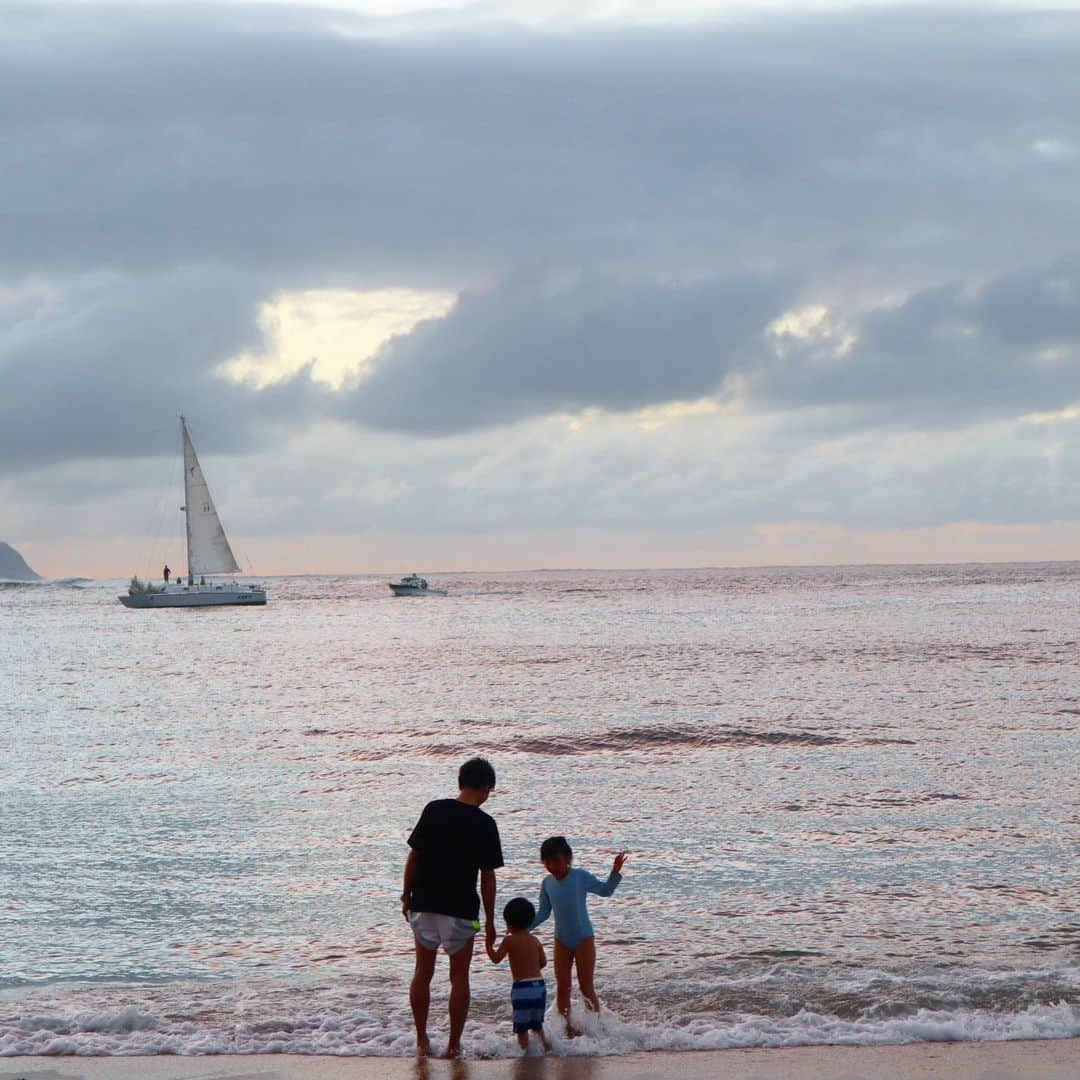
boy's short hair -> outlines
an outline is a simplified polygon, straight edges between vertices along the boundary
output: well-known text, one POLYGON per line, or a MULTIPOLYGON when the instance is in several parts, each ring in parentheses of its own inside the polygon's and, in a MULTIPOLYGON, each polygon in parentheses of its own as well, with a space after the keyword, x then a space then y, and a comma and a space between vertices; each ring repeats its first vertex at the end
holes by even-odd
POLYGON ((496 785, 496 778, 495 771, 490 762, 481 757, 476 757, 464 763, 459 769, 458 778, 459 789, 494 789, 496 785))
POLYGON ((506 905, 503 913, 505 922, 510 928, 518 930, 528 930, 531 926, 536 914, 535 906, 527 899, 520 896, 509 901, 506 905))
POLYGON ((540 857, 542 861, 560 855, 564 855, 568 858, 572 858, 573 853, 569 844, 564 836, 559 835, 548 838, 542 842, 540 849, 540 857))

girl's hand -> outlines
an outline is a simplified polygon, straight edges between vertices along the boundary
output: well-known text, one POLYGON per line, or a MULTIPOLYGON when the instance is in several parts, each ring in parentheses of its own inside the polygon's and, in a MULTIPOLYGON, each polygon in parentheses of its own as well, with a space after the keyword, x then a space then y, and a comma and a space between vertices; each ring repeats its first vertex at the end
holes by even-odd
POLYGON ((623 867, 627 859, 628 854, 625 850, 617 853, 614 860, 612 873, 616 874, 620 874, 623 867))

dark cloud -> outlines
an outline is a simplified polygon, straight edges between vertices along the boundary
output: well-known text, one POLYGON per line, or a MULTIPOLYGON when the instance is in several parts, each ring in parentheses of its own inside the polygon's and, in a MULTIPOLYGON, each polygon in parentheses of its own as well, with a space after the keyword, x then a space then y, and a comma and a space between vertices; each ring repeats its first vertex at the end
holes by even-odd
POLYGON ((1002 275, 986 282, 952 283, 918 291, 899 304, 875 308, 849 321, 850 341, 844 342, 844 330, 787 341, 750 376, 751 395, 772 405, 856 406, 863 410, 855 414, 863 426, 898 420, 912 427, 967 424, 983 416, 1058 409, 1080 400, 1080 262, 1071 260, 1002 275))
POLYGON ((1080 398, 1080 264, 1074 261, 1003 275, 988 282, 947 284, 917 291, 901 303, 852 312, 827 313, 785 334, 772 325, 800 296, 793 284, 755 277, 677 285, 613 278, 578 278, 554 288, 533 277, 463 298, 445 318, 429 321, 385 347, 371 373, 351 392, 347 412, 367 426, 441 435, 593 406, 620 412, 716 395, 761 408, 831 408, 833 430, 899 424, 916 429, 967 424, 983 417, 1067 406, 1080 398))
POLYGON ((138 276, 104 272, 41 286, 28 285, 0 306, 0 460, 6 472, 45 462, 176 452, 176 414, 187 411, 197 418, 211 448, 234 450, 250 446, 259 424, 287 417, 291 424, 303 420, 319 396, 305 369, 289 380, 258 392, 215 375, 214 366, 243 347, 260 345, 255 313, 266 283, 219 267, 205 266, 138 276))
POLYGON ((296 276, 460 283, 536 260, 574 266, 612 260, 657 264, 668 273, 688 264, 721 273, 799 265, 828 276, 854 269, 874 276, 968 273, 988 259, 1052 257, 1080 223, 1075 191, 1080 162, 1033 153, 1039 139, 1080 144, 1073 75, 1080 60, 1080 20, 1070 15, 939 13, 912 9, 768 19, 737 25, 543 34, 521 30, 367 37, 371 22, 342 14, 236 6, 6 5, 0 54, 0 164, 5 180, 0 263, 10 269, 164 266, 195 260, 281 268, 296 276))
POLYGON ((465 294, 444 318, 425 322, 409 334, 393 339, 381 352, 372 371, 350 395, 347 411, 367 426, 435 434, 492 426, 532 416, 597 407, 620 412, 671 400, 693 400, 719 390, 729 372, 749 368, 758 354, 763 327, 782 311, 794 292, 789 284, 748 277, 679 285, 590 276, 552 284, 532 276, 513 280, 487 292, 465 294))

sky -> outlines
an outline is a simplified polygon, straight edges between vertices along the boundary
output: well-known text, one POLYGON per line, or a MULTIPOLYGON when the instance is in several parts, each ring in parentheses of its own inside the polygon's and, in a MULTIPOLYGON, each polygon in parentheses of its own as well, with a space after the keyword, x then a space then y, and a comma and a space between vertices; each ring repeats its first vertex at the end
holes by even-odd
POLYGON ((1080 547, 1080 12, 1012 5, 575 2, 182 3, 6 3, 0 53, 0 534, 46 575, 117 577, 183 563, 178 414, 185 413, 223 519, 243 562, 262 573, 1078 558, 1080 547))

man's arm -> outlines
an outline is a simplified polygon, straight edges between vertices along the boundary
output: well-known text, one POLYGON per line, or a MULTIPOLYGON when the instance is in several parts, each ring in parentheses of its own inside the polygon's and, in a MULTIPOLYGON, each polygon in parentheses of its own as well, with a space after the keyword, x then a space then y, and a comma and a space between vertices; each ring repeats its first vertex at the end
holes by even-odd
POLYGON ((486 924, 485 933, 485 940, 488 947, 492 947, 496 938, 495 918, 494 913, 496 890, 496 878, 494 870, 485 869, 480 871, 480 889, 486 924))
POLYGON ((417 856, 415 849, 410 849, 405 863, 403 875, 403 888, 401 899, 403 916, 408 920, 412 897, 413 881, 417 856))
POLYGON ((403 915, 408 920, 411 903, 418 851, 426 846, 430 846, 428 835, 430 831, 430 812, 433 804, 429 803, 424 808, 416 824, 413 828, 407 840, 410 851, 405 864, 403 876, 403 890, 401 898, 403 915))

